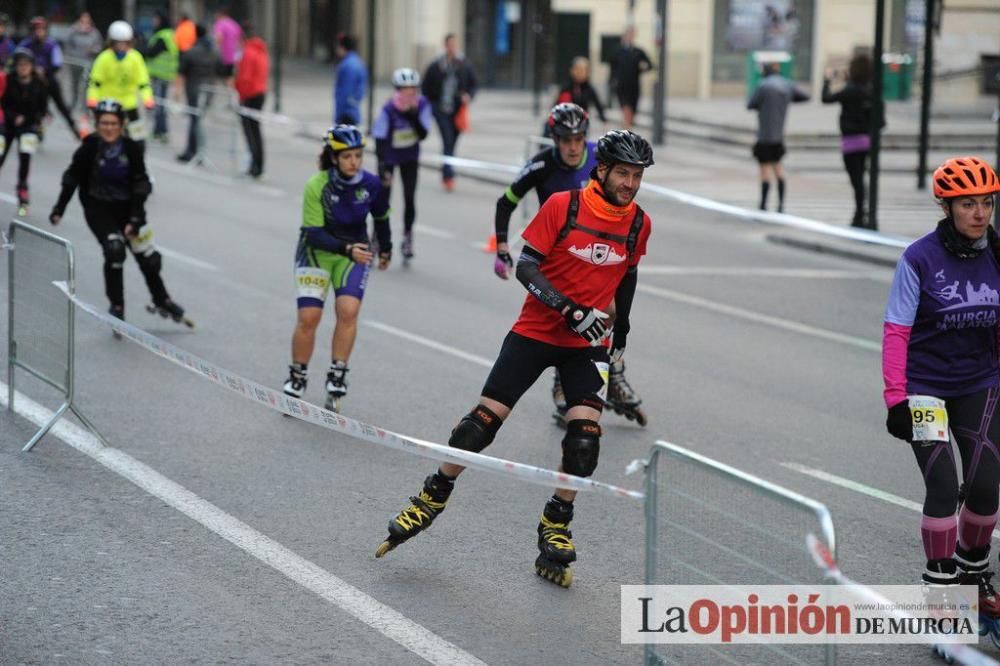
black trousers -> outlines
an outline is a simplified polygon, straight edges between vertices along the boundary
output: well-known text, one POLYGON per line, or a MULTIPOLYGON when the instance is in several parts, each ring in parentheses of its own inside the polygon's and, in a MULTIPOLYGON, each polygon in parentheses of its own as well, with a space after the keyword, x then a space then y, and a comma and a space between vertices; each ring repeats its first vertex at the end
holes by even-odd
MULTIPOLYGON (((0 168, 2 168, 10 151, 20 135, 26 133, 37 132, 37 128, 23 125, 20 127, 14 127, 12 118, 8 118, 4 133, 5 139, 5 147, 3 152, 0 156, 0 168)), ((32 155, 19 151, 19 166, 17 180, 17 189, 27 189, 32 155)))
MULTIPOLYGON (((264 153, 264 146, 259 121, 244 115, 240 115, 243 130, 251 156, 251 164, 249 170, 251 176, 259 176, 263 173, 264 153)), ((245 107, 258 111, 262 110, 265 100, 265 95, 261 94, 247 99, 240 104, 245 107)))
POLYGON ((73 120, 71 112, 63 98, 61 86, 56 71, 46 71, 48 93, 53 102, 75 136, 79 134, 75 121, 73 120))
POLYGON ((843 161, 853 190, 855 205, 854 220, 853 224, 858 227, 862 222, 864 211, 865 186, 864 181, 868 151, 862 152, 848 153, 843 154, 843 161))
POLYGON ((391 184, 394 169, 398 167, 402 181, 404 201, 404 232, 411 232, 416 217, 415 204, 415 197, 419 168, 419 163, 415 161, 401 163, 397 165, 384 165, 380 174, 384 183, 388 181, 391 197, 391 184))
POLYGON ((161 257, 154 248, 138 255, 124 237, 124 230, 129 221, 131 207, 129 202, 107 202, 90 199, 84 209, 85 218, 88 226, 102 247, 104 255, 104 272, 106 295, 112 306, 124 307, 123 263, 126 252, 125 247, 133 254, 143 275, 154 304, 161 305, 170 298, 160 274, 161 266, 161 257))

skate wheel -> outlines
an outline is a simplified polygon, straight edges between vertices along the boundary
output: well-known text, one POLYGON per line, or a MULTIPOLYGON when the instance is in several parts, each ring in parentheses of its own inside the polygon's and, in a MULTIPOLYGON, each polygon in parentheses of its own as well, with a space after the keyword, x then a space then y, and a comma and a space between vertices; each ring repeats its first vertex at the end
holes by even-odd
POLYGON ((989 636, 995 648, 1000 649, 1000 624, 998 624, 997 620, 993 620, 989 625, 989 636))
POLYGON ((160 314, 164 316, 154 304, 149 304, 147 305, 146 306, 146 311, 151 314, 160 314))
POLYGON ((565 430, 567 426, 565 416, 564 414, 557 411, 552 415, 558 427, 565 430))
POLYGON ((184 317, 181 321, 184 325, 191 329, 195 329, 195 325, 194 322, 190 319, 186 317, 184 317))
POLYGON ((953 663, 954 659, 949 655, 945 651, 943 647, 939 645, 935 645, 932 650, 934 655, 939 657, 943 659, 947 663, 953 663))
POLYGON ((336 399, 328 397, 324 407, 329 411, 340 413, 341 399, 339 398, 336 399))
POLYGON ((123 340, 123 338, 122 334, 117 331, 112 330, 112 335, 115 340, 123 340))
POLYGON ((635 419, 638 424, 643 427, 647 426, 648 421, 646 415, 641 409, 637 409, 635 413, 635 419))
POLYGON ((573 576, 572 571, 569 566, 557 564, 547 559, 540 554, 536 561, 535 566, 536 574, 542 578, 559 586, 565 588, 569 588, 572 582, 573 576))
POLYGON ((394 549, 396 544, 392 543, 390 540, 386 540, 381 544, 379 545, 375 552, 375 557, 378 559, 383 557, 389 552, 394 549))

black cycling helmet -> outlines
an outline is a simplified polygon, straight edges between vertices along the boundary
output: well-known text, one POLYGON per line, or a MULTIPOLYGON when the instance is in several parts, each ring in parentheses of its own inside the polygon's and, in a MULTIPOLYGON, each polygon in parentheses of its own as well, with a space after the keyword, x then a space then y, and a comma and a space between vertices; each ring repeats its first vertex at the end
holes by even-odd
POLYGON ((324 138, 324 144, 335 154, 344 150, 356 148, 363 148, 365 145, 364 135, 355 126, 346 124, 339 124, 328 129, 324 138))
POLYGON ((35 56, 32 51, 25 47, 18 47, 12 52, 11 59, 15 65, 20 59, 26 59, 33 64, 35 63, 35 56))
POLYGON ((103 115, 112 114, 119 118, 120 121, 124 123, 126 115, 122 105, 118 101, 108 98, 99 101, 93 111, 95 120, 97 120, 103 115))
POLYGON ((589 128, 589 116, 583 108, 573 103, 559 103, 551 109, 547 122, 550 134, 556 138, 578 135, 586 135, 589 128))
POLYGON ((621 163, 644 167, 648 167, 654 164, 652 148, 648 142, 639 135, 627 130, 611 130, 599 139, 595 154, 596 162, 612 165, 621 163))

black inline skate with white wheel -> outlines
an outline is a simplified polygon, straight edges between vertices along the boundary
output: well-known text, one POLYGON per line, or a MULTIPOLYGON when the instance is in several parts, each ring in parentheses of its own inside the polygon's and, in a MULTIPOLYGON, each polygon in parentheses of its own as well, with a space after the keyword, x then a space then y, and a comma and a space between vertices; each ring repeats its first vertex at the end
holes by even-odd
POLYGON ((150 304, 146 306, 147 312, 153 314, 157 314, 166 319, 170 319, 191 329, 194 329, 195 325, 193 321, 185 315, 185 309, 173 301, 168 299, 161 304, 150 304))
POLYGON ((343 398, 347 396, 347 383, 346 376, 348 369, 346 362, 340 361, 332 363, 327 374, 326 386, 327 396, 325 404, 325 408, 330 411, 339 412, 343 398))
POLYGON ((623 359, 611 362, 609 374, 607 406, 617 414, 625 417, 630 421, 636 421, 638 425, 645 427, 648 422, 645 412, 641 408, 642 401, 629 384, 625 376, 625 367, 623 359))

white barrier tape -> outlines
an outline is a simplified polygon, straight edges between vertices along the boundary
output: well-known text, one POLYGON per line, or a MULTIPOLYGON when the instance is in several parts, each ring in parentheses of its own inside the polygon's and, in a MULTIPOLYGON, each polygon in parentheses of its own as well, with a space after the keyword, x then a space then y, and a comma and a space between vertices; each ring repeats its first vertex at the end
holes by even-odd
POLYGON ((54 282, 56 286, 79 308, 147 350, 246 398, 271 409, 330 430, 372 443, 439 461, 475 468, 490 472, 510 475, 534 484, 580 491, 595 491, 619 497, 644 500, 644 493, 521 463, 465 451, 409 437, 367 424, 285 395, 281 392, 247 379, 204 360, 134 326, 100 311, 71 293, 64 282, 54 282))
MULTIPOLYGON (((820 539, 809 532, 806 536, 807 548, 817 566, 822 569, 827 577, 833 580, 839 585, 850 586, 867 601, 888 608, 897 606, 867 586, 853 581, 844 574, 830 552, 820 539)), ((936 643, 929 636, 925 641, 939 650, 945 658, 967 666, 1000 666, 999 662, 967 645, 959 644, 936 643)), ((911 616, 899 610, 891 610, 890 612, 895 618, 905 619, 911 616)))
POLYGON ((652 192, 685 204, 754 221, 799 228, 839 237, 892 247, 906 248, 912 241, 885 235, 874 231, 854 228, 847 228, 802 217, 781 213, 752 210, 694 195, 654 184, 644 183, 640 189, 652 192))
MULTIPOLYGON (((827 235, 889 247, 906 248, 912 241, 882 234, 871 230, 843 227, 806 218, 782 213, 753 210, 713 200, 651 183, 643 183, 641 189, 684 204, 737 217, 746 220, 796 228, 821 233, 827 235)), ((491 170, 517 174, 523 169, 512 165, 433 154, 423 154, 422 157, 434 163, 485 170, 491 170)))

